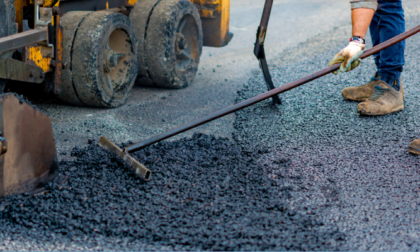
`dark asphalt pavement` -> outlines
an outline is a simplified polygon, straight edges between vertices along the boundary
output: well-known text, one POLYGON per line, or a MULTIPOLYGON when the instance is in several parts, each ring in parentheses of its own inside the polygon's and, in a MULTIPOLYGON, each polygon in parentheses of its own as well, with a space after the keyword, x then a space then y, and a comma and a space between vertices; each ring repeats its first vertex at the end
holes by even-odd
MULTIPOLYGON (((420 34, 407 40, 406 59, 407 63, 402 78, 406 91, 405 109, 400 112, 380 117, 360 117, 356 111, 357 102, 346 101, 341 95, 341 90, 345 87, 359 85, 368 81, 375 71, 372 58, 365 60, 359 68, 347 74, 329 75, 283 94, 284 105, 275 108, 267 101, 237 113, 235 139, 243 145, 256 146, 268 148, 271 152, 259 161, 266 165, 267 173, 276 178, 279 185, 293 187, 288 202, 297 209, 305 212, 309 210, 318 212, 317 216, 327 223, 325 230, 336 228, 346 235, 346 241, 350 250, 420 250, 420 244, 420 197, 420 157, 410 155, 407 151, 408 144, 415 138, 420 138, 420 78, 419 49, 420 34)), ((328 62, 346 43, 336 37, 346 31, 341 28, 300 45, 294 50, 282 54, 272 64, 271 68, 275 83, 279 85, 288 83, 325 67, 328 62)), ((261 74, 254 76, 239 94, 238 101, 266 91, 261 74)), ((409 17, 407 24, 408 29, 420 24, 420 15, 409 17)))

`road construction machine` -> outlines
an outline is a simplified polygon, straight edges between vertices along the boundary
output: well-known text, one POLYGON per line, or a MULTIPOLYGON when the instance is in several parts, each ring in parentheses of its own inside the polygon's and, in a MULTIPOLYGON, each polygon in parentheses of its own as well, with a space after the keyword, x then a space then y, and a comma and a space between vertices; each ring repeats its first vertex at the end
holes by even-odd
MULTIPOLYGON (((16 86, 39 90, 52 95, 71 105, 108 108, 117 107, 124 104, 134 84, 165 88, 184 88, 191 84, 195 76, 203 46, 223 47, 233 38, 229 30, 229 0, 30 0, 0 0, 0 91, 9 90, 16 86)), ((0 94, 0 198, 23 193, 35 194, 45 192, 46 185, 54 182, 59 184, 65 180, 58 172, 58 163, 51 120, 19 95, 12 93, 0 94)))
POLYGON ((106 108, 117 107, 125 103, 134 84, 162 88, 184 88, 191 84, 196 74, 203 46, 223 47, 233 38, 229 30, 229 0, 50 0, 0 0, 0 81, 2 88, 17 82, 31 83, 46 92, 52 94, 68 104, 106 108))

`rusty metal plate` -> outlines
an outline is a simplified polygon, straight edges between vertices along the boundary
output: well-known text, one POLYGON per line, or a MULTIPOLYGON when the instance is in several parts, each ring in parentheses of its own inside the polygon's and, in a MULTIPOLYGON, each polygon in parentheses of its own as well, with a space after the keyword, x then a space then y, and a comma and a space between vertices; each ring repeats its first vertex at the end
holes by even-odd
POLYGON ((45 77, 45 74, 42 68, 35 65, 31 65, 31 64, 10 58, 6 58, 4 61, 0 61, 0 78, 8 80, 13 80, 31 83, 37 83, 39 84, 43 82, 45 77))
POLYGON ((51 121, 46 115, 34 107, 28 104, 14 94, 10 93, 0 96, 0 125, 1 137, 5 138, 6 148, 5 153, 0 155, 0 197, 28 192, 29 193, 43 187, 47 182, 52 182, 58 173, 58 165, 54 138, 51 121))

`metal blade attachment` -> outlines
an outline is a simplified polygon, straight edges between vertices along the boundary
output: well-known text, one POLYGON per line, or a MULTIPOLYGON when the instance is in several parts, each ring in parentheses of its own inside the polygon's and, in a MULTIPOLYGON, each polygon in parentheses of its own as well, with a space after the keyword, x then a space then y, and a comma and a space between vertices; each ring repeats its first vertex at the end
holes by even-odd
POLYGON ((113 154, 122 159, 130 168, 136 175, 142 178, 146 181, 150 180, 151 174, 152 172, 139 162, 127 153, 126 153, 120 148, 115 144, 105 137, 101 135, 101 137, 98 144, 103 148, 113 154))
POLYGON ((53 132, 51 121, 46 115, 16 95, 11 93, 0 95, 0 140, 1 144, 0 155, 0 197, 26 193, 30 193, 38 191, 48 183, 53 182, 58 173, 58 165, 53 132))

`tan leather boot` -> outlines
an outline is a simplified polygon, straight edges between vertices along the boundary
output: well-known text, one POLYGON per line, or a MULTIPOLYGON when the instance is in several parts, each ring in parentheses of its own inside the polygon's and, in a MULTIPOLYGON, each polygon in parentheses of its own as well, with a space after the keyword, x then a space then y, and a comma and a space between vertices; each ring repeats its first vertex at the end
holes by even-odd
POLYGON ((410 144, 408 148, 408 151, 413 154, 418 155, 420 155, 420 139, 415 139, 417 140, 413 140, 410 144))
MULTIPOLYGON (((342 93, 343 97, 349 100, 356 101, 365 101, 374 94, 374 87, 380 80, 380 76, 375 75, 375 77, 372 77, 370 81, 366 84, 361 86, 355 87, 348 87, 343 89, 342 93)), ((400 80, 400 91, 403 95, 403 99, 404 97, 404 90, 402 82, 400 80)))
POLYGON ((402 110, 404 109, 404 102, 403 95, 401 91, 397 91, 393 88, 382 81, 379 81, 375 86, 375 90, 373 95, 366 101, 361 103, 357 106, 357 112, 362 115, 375 116, 384 115, 402 110))
POLYGON ((361 86, 355 87, 348 87, 343 89, 342 93, 343 97, 349 100, 356 101, 365 101, 374 94, 374 87, 379 80, 377 75, 376 77, 372 77, 370 81, 366 84, 361 86))

